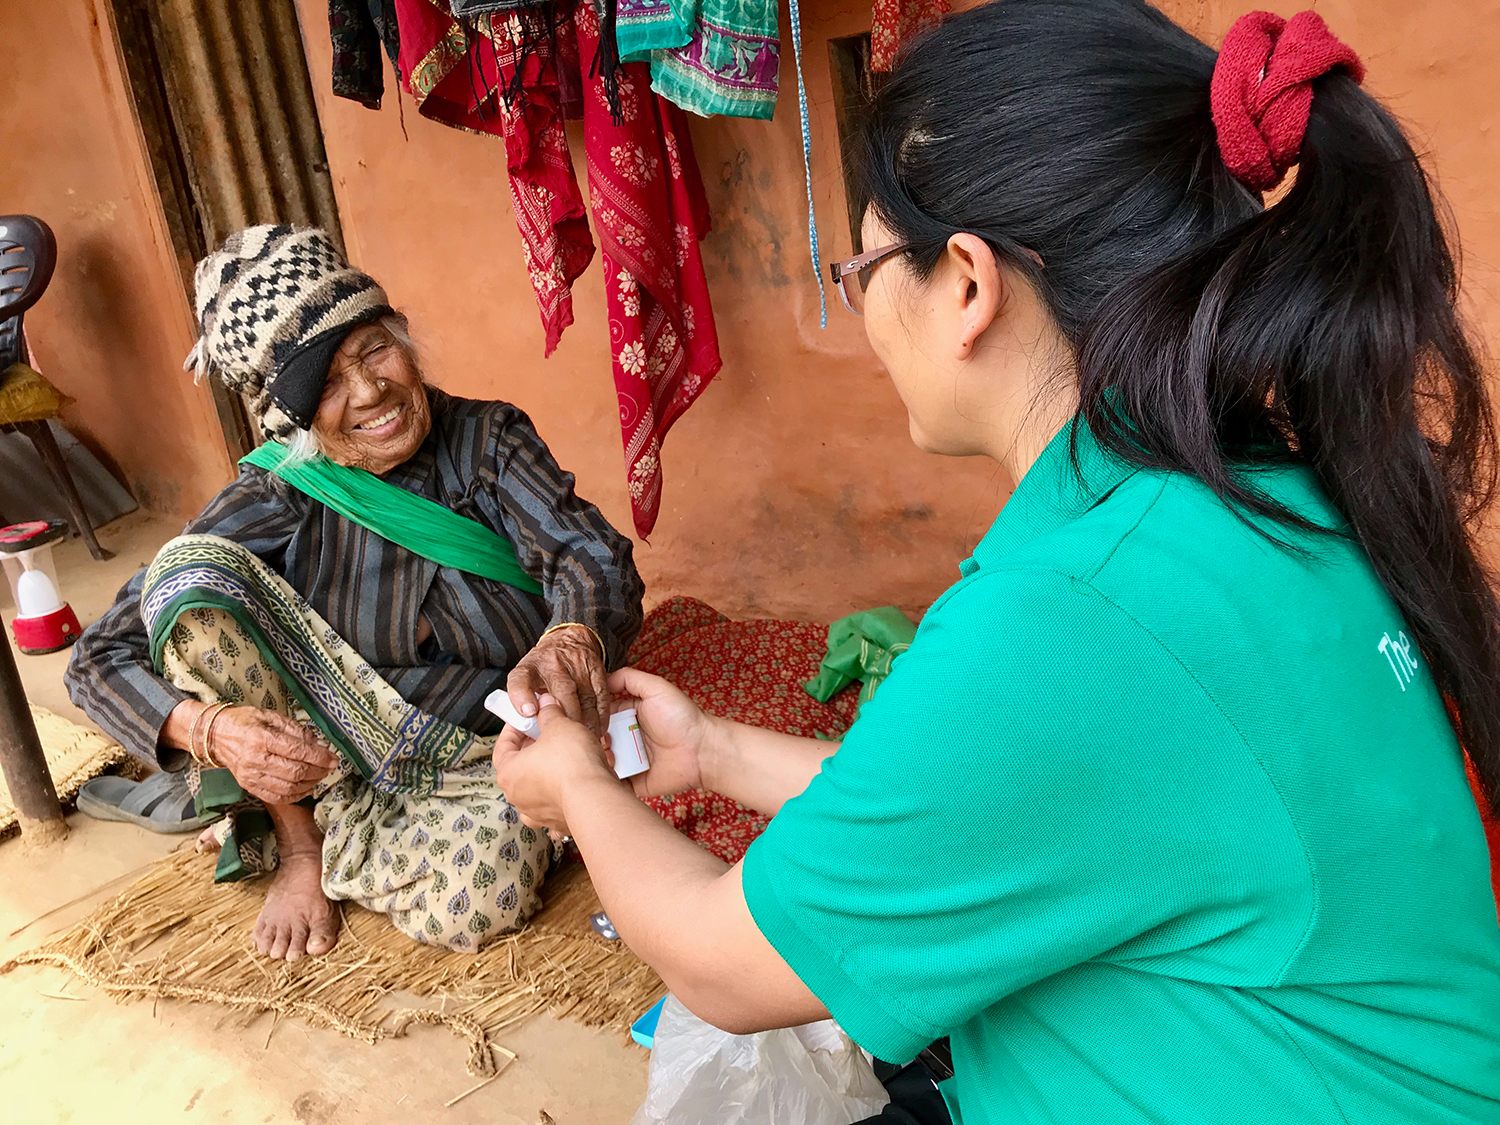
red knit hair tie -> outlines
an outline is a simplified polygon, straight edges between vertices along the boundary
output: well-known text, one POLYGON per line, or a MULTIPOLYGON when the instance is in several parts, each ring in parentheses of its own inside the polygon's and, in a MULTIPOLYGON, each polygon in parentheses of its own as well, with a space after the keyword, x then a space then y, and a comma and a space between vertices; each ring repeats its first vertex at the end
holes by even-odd
POLYGON ((1318 14, 1305 10, 1286 20, 1270 12, 1256 11, 1237 19, 1225 37, 1211 80, 1211 108, 1221 154, 1229 170, 1251 189, 1264 192, 1275 188, 1298 159, 1310 115, 1313 80, 1341 66, 1358 82, 1363 82, 1364 66, 1356 53, 1332 34, 1318 14))

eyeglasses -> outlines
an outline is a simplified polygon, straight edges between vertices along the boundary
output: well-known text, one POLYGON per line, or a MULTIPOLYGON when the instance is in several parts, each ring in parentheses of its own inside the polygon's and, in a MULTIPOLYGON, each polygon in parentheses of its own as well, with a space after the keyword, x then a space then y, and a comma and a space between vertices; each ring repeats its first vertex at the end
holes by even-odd
POLYGON ((910 244, 903 242, 870 251, 850 259, 827 263, 831 278, 845 308, 857 317, 863 315, 865 293, 868 288, 875 267, 886 259, 906 249, 910 244))
MULTIPOLYGON (((849 259, 827 263, 831 278, 844 306, 854 315, 863 317, 865 294, 871 281, 875 267, 888 258, 907 249, 911 245, 905 241, 880 248, 849 259)), ((1045 269, 1044 260, 1034 251, 1024 247, 1020 250, 1037 265, 1038 269, 1045 269)))

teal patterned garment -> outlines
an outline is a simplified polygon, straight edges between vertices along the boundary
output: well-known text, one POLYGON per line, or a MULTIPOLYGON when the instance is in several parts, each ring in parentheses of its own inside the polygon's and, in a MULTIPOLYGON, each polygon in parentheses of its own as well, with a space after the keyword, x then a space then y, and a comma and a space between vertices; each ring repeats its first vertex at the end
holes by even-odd
POLYGON ((616 17, 616 37, 621 63, 650 62, 654 52, 684 46, 691 40, 692 26, 687 6, 678 3, 676 13, 670 0, 619 0, 616 17))
POLYGON ((672 0, 672 15, 679 25, 689 29, 690 38, 682 45, 651 54, 652 89, 684 109, 705 116, 718 115, 770 119, 777 101, 780 51, 778 12, 776 0, 672 0))
MULTIPOLYGON (((772 118, 779 92, 780 37, 777 0, 670 0, 639 0, 638 6, 620 5, 621 27, 634 20, 636 42, 645 42, 647 33, 661 37, 652 43, 663 44, 686 31, 687 42, 649 52, 653 90, 682 108, 705 117, 718 115, 763 119, 772 118)), ((809 251, 812 274, 819 290, 820 327, 827 327, 827 301, 819 248, 811 178, 811 126, 802 61, 801 13, 798 0, 788 0, 796 68, 805 183, 807 195, 809 251)))

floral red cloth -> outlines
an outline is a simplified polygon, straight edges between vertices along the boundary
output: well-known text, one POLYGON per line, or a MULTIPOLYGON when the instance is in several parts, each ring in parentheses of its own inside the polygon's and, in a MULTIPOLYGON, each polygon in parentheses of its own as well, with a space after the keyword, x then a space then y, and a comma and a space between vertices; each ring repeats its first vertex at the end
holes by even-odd
MULTIPOLYGON (((577 67, 577 57, 570 51, 553 54, 548 38, 539 38, 523 55, 519 16, 494 19, 502 81, 517 81, 524 95, 513 104, 500 101, 507 156, 508 179, 528 274, 536 297, 546 336, 545 354, 550 356, 573 317, 571 285, 593 259, 594 249, 565 134, 560 67, 577 67), (522 59, 519 80, 515 77, 517 59, 522 59)), ((558 44, 572 34, 571 16, 562 15, 556 30, 558 44)))
POLYGON ((949 0, 874 0, 872 18, 870 70, 877 72, 888 72, 892 68, 896 54, 902 46, 937 22, 951 10, 949 0))
POLYGON ((421 113, 451 125, 505 137, 510 186, 525 260, 551 353, 573 318, 571 287, 595 253, 563 129, 570 93, 580 90, 590 199, 600 241, 611 349, 634 526, 643 539, 653 530, 661 504, 661 445, 672 425, 697 398, 722 365, 699 244, 711 227, 706 198, 682 111, 651 92, 649 66, 636 63, 619 69, 620 121, 613 120, 602 75, 579 63, 596 59, 600 26, 592 3, 560 3, 494 15, 471 34, 452 18, 443 0, 395 0, 401 40, 400 68, 421 113))
MULTIPOLYGON (((854 720, 858 692, 844 691, 827 704, 817 703, 802 686, 816 672, 826 649, 828 627, 816 624, 770 620, 733 621, 694 598, 674 598, 650 612, 630 656, 636 667, 671 680, 710 714, 802 737, 840 736, 854 720)), ((673 825, 725 862, 736 863, 768 823, 767 818, 718 794, 695 790, 671 798, 653 799, 646 802, 673 825)))
MULTIPOLYGON (((601 247, 614 377, 618 401, 634 527, 643 538, 652 533, 661 499, 661 444, 673 423, 699 396, 722 365, 699 243, 711 228, 705 194, 682 111, 652 92, 649 65, 635 62, 618 70, 621 121, 613 121, 600 79, 589 81, 583 111, 590 200, 601 247)), ((591 3, 581 3, 576 12, 579 57, 592 60, 599 46, 599 24, 591 3)))
POLYGON ((467 33, 441 0, 395 0, 401 43, 400 66, 420 113, 455 127, 504 137, 509 184, 522 245, 524 263, 534 290, 545 335, 545 354, 550 355, 574 318, 571 285, 593 259, 594 247, 567 145, 560 67, 577 69, 576 54, 552 50, 573 34, 571 16, 565 7, 502 14, 488 21, 488 36, 467 33), (502 93, 506 89, 522 91, 523 96, 509 103, 502 93), (541 23, 546 14, 557 20, 555 32, 541 23))

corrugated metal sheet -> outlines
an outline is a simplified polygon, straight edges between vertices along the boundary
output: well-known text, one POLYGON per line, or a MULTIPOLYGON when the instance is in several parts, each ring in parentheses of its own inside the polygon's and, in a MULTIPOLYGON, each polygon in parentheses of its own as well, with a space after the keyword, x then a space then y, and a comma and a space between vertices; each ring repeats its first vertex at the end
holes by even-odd
POLYGON ((206 246, 213 246, 239 227, 264 222, 292 222, 322 226, 338 236, 339 224, 293 0, 146 0, 172 120, 187 171, 206 246))
MULTIPOLYGON (((284 222, 323 227, 342 245, 340 226, 293 0, 114 0, 115 23, 129 74, 135 104, 186 289, 191 292, 193 264, 234 230, 257 223, 284 222)), ((239 398, 215 383, 211 389, 230 455, 237 460, 258 441, 239 398)))

